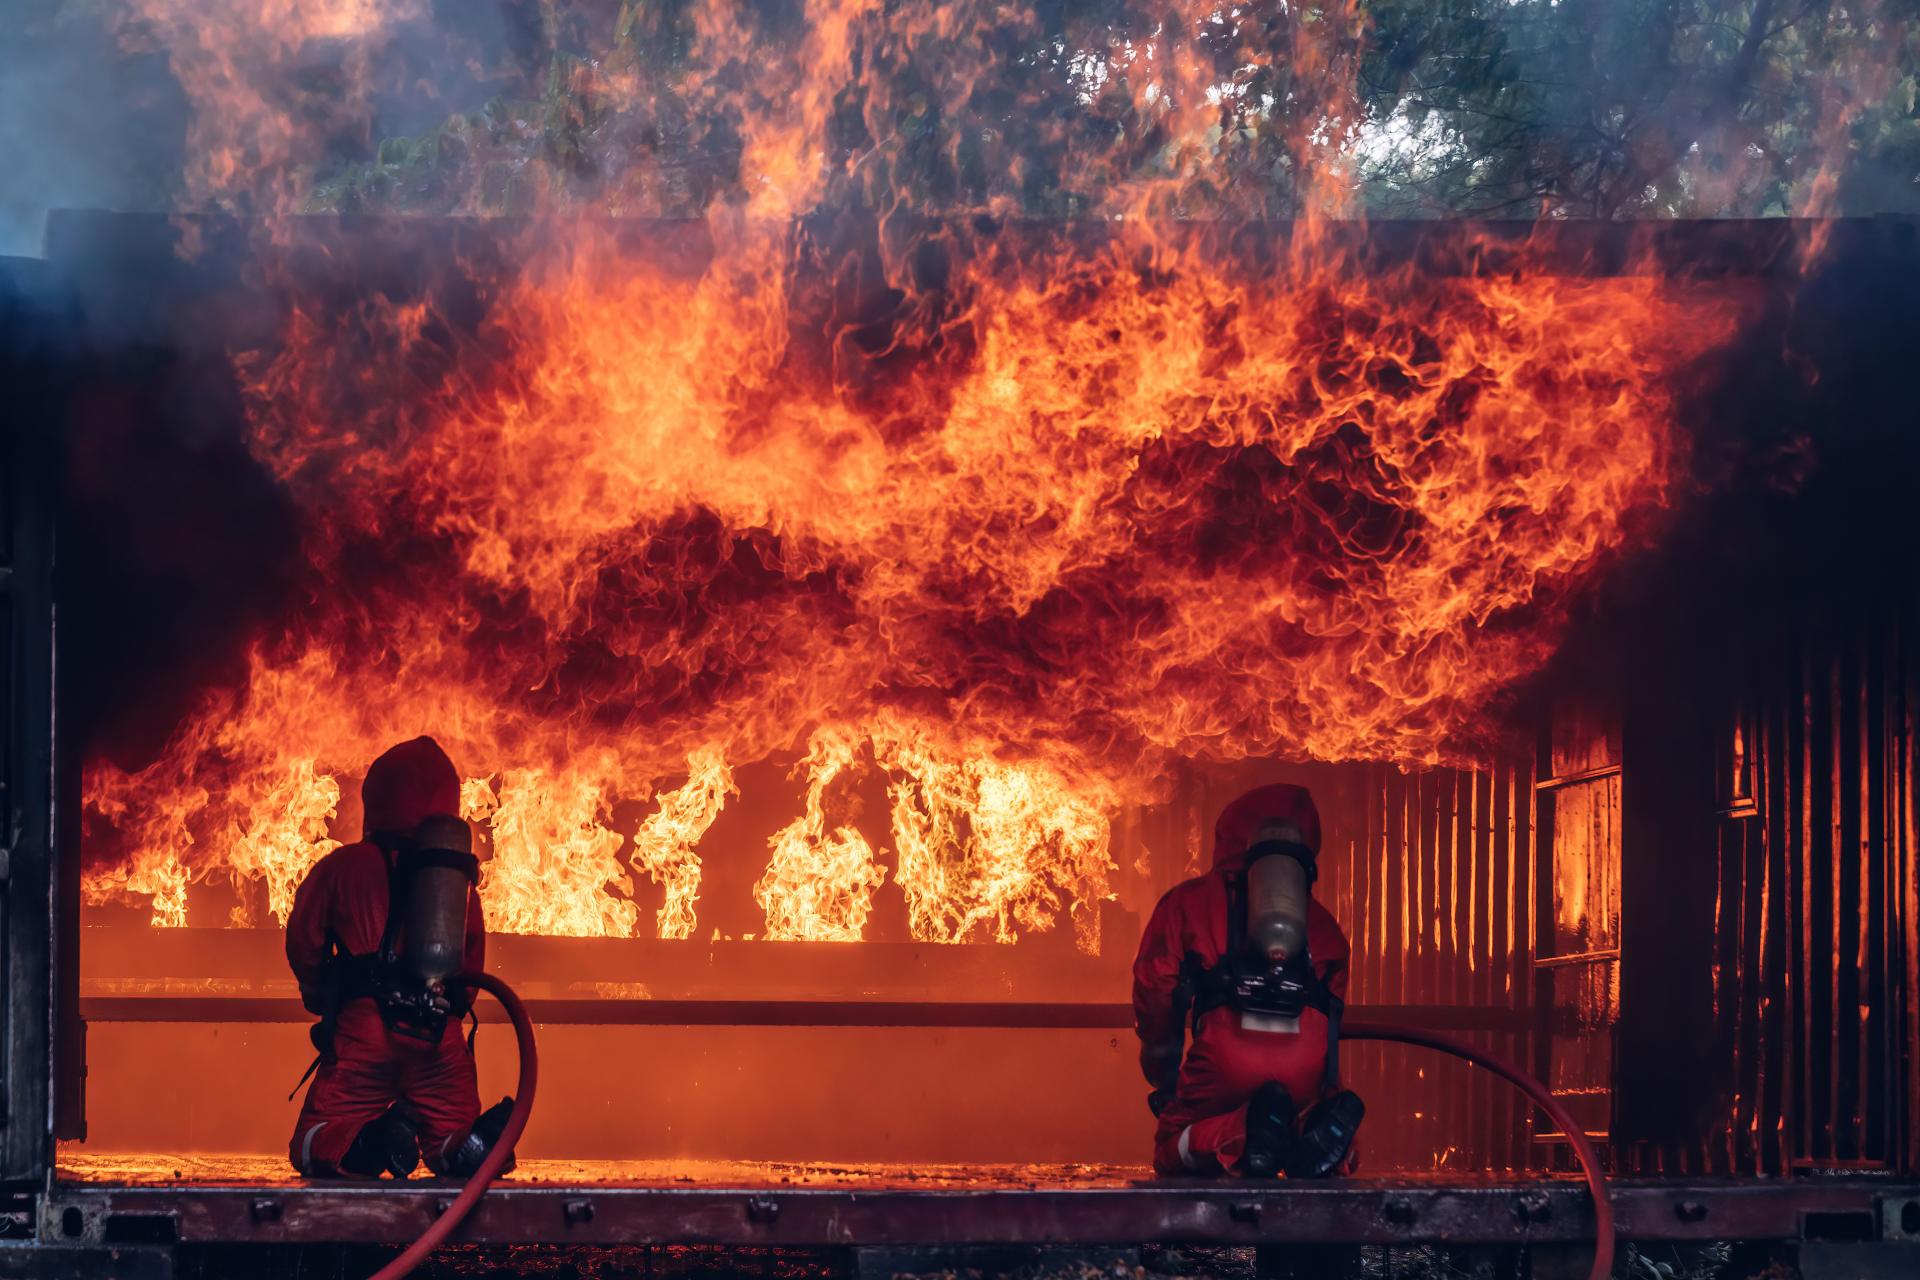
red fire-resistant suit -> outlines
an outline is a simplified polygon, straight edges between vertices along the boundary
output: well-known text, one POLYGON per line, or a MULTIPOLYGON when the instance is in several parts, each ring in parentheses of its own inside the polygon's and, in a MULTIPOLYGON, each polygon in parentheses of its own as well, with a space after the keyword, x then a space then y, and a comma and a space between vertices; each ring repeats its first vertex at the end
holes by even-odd
MULTIPOLYGON (((1314 1009, 1303 1010, 1297 1034, 1245 1030, 1236 1011, 1221 1005, 1204 1014, 1182 1062, 1186 1012, 1176 996, 1184 959, 1190 952, 1209 968, 1221 959, 1229 941, 1227 878, 1241 869, 1251 838, 1268 822, 1293 821, 1317 854, 1321 836, 1318 813, 1306 788, 1276 784, 1250 791, 1229 804, 1216 823, 1212 871, 1173 887, 1159 902, 1145 929, 1135 963, 1133 1003, 1143 1069, 1157 1089, 1172 1087, 1172 1097, 1160 1114, 1154 1143, 1154 1167, 1161 1174, 1234 1172, 1245 1143, 1247 1102, 1264 1083, 1278 1081, 1303 1109, 1325 1094, 1328 1026, 1325 1016, 1314 1009)), ((1350 945, 1334 918, 1316 901, 1308 902, 1308 952, 1316 972, 1334 996, 1344 998, 1350 945)))
MULTIPOLYGON (((444 1155, 463 1141, 480 1113, 475 1066, 455 1017, 436 1045, 389 1030, 374 998, 345 999, 338 1009, 331 1056, 322 1060, 303 1104, 290 1145, 292 1164, 303 1174, 334 1173, 362 1127, 403 1098, 417 1114, 423 1155, 429 1167, 440 1172, 444 1155)), ((372 764, 362 786, 365 840, 332 851, 315 865, 298 889, 287 926, 286 955, 309 1010, 324 1014, 332 1001, 328 986, 337 979, 330 963, 334 946, 349 955, 370 955, 379 949, 387 921, 391 856, 372 840, 376 833, 407 833, 429 814, 458 814, 461 783, 452 763, 432 738, 421 737, 392 748, 372 764)), ((464 964, 475 972, 484 965, 485 933, 480 899, 474 890, 468 900, 464 964)))

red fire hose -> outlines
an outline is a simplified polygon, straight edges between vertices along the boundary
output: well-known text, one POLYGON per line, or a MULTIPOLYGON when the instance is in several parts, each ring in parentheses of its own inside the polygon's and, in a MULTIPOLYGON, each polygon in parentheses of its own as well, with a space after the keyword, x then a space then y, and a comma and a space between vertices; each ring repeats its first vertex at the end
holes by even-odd
POLYGON ((1615 1249, 1615 1217, 1598 1157, 1580 1125, 1538 1080, 1503 1057, 1477 1048, 1441 1033, 1383 1024, 1343 1024, 1340 1033, 1341 1040, 1371 1040, 1414 1045, 1453 1055, 1500 1076, 1534 1101, 1566 1136, 1581 1167, 1594 1202, 1595 1224, 1595 1254, 1588 1280, 1606 1280, 1611 1275, 1615 1249))
POLYGON ((462 1221, 501 1170, 517 1144, 531 1112, 537 1079, 537 1056, 532 1023, 522 1002, 507 984, 486 973, 470 973, 459 979, 463 984, 489 992, 505 1007, 514 1029, 518 1045, 519 1073, 514 1104, 502 1133, 455 1199, 411 1245, 373 1276, 371 1280, 399 1280, 420 1264, 462 1221))

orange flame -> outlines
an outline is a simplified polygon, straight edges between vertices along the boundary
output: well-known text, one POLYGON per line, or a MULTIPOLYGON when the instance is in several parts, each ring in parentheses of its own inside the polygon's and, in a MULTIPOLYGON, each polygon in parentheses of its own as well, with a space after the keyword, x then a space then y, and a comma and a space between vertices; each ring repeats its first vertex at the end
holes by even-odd
POLYGON ((709 748, 694 752, 688 759, 689 781, 659 798, 657 811, 642 823, 634 835, 632 862, 665 888, 665 900, 656 913, 657 937, 664 939, 686 939, 694 936, 701 866, 696 847, 723 807, 728 795, 738 795, 730 768, 717 750, 709 748))
MULTIPOLYGON (((336 816, 341 791, 333 777, 315 774, 312 759, 295 759, 283 783, 270 787, 251 811, 245 832, 233 827, 227 857, 230 872, 236 877, 262 880, 266 885, 269 912, 283 925, 292 909, 294 895, 308 868, 341 842, 328 837, 328 821, 336 816)), ((235 909, 235 924, 246 925, 255 923, 245 904, 235 909)))
MULTIPOLYGON (((914 938, 1005 941, 1070 916, 1080 946, 1096 948, 1116 809, 1154 796, 1171 757, 1441 760, 1494 696, 1553 652, 1567 597, 1667 501, 1682 458, 1674 411, 1689 363, 1728 333, 1733 312, 1715 296, 1651 275, 1579 280, 1525 270, 1460 278, 1367 269, 1319 216, 1250 259, 1178 217, 1255 212, 1223 178, 1229 122, 1267 92, 1180 33, 1227 18, 1208 7, 1116 43, 1075 74, 1078 94, 1138 118, 1150 155, 1063 133, 1056 154, 1088 175, 1090 220, 1077 228, 920 219, 919 197, 887 176, 908 157, 913 111, 874 60, 918 60, 955 120, 996 69, 963 24, 973 8, 818 0, 800 36, 777 42, 728 6, 697 6, 692 71, 680 80, 610 59, 585 71, 610 114, 665 92, 734 106, 743 149, 738 201, 712 201, 701 236, 566 221, 557 186, 512 266, 485 269, 480 320, 434 290, 326 307, 296 290, 279 347, 237 355, 255 453, 303 512, 305 597, 325 602, 257 646, 245 688, 212 696, 140 773, 89 767, 93 897, 151 900, 156 922, 185 923, 188 884, 215 874, 263 880, 273 913, 336 834, 327 829, 358 770, 394 739, 429 731, 470 771, 464 810, 491 838, 482 889, 493 928, 628 937, 640 927, 635 872, 664 887, 657 936, 695 936, 705 834, 745 766, 806 743, 804 811, 775 836, 755 893, 771 939, 859 939, 884 876, 880 854, 844 811, 846 783, 871 760, 889 784, 891 837, 914 938), (877 210, 854 251, 789 219, 833 202, 877 210), (615 814, 684 768, 691 776, 628 835, 615 814), (872 145, 858 155, 826 145, 842 114, 854 111, 872 145)), ((209 188, 266 189, 294 209, 310 188, 287 174, 308 142, 289 125, 249 134, 301 42, 320 32, 376 44, 407 4, 253 2, 224 54, 176 0, 142 0, 195 93, 209 188)), ((1342 207, 1358 20, 1344 9, 1303 25, 1291 70, 1300 101, 1276 104, 1257 126, 1286 141, 1309 213, 1342 207)), ((1014 212, 1020 156, 1006 152, 1008 178, 964 212, 1014 212)), ((582 202, 620 212, 655 205, 614 183, 582 202)))
POLYGON ((858 736, 842 729, 822 727, 810 737, 805 764, 808 779, 805 814, 770 839, 771 860, 752 893, 765 914, 767 940, 847 942, 859 940, 872 908, 872 895, 884 880, 884 870, 875 865, 874 850, 858 831, 845 825, 828 832, 823 807, 828 786, 855 764, 858 736))
POLYGON ((478 805, 463 817, 490 825, 493 856, 483 866, 480 891, 490 928, 506 932, 603 937, 629 937, 639 914, 631 898, 631 881, 617 856, 624 839, 605 824, 611 802, 603 782, 589 769, 563 771, 529 768, 504 771, 499 787, 477 790, 478 805))
POLYGON ((1095 954, 1100 949, 1098 902, 1107 896, 1110 799, 1096 784, 1077 788, 1047 767, 1005 765, 978 756, 957 761, 940 759, 923 737, 887 731, 875 736, 875 753, 881 767, 898 778, 889 785, 892 831, 898 853, 897 879, 907 898, 911 936, 922 941, 955 944, 982 934, 1004 944, 1015 940, 1015 924, 1030 932, 1051 929, 1064 892, 1069 896, 1080 947, 1095 954))
MULTIPOLYGON (((907 715, 935 746, 886 745, 879 763, 897 773, 894 824, 916 936, 952 939, 1031 923, 1065 886, 1085 928, 1102 889, 1103 819, 1122 796, 1147 797, 1167 756, 1433 759, 1486 699, 1552 651, 1556 596, 1627 539, 1634 519, 1663 500, 1676 464, 1671 377, 1724 323, 1718 310, 1655 278, 1237 283, 1196 268, 1148 282, 1105 254, 981 293, 972 360, 905 435, 838 395, 780 383, 777 335, 723 273, 685 281, 579 254, 559 277, 529 272, 509 308, 525 374, 449 403, 443 423, 384 448, 275 408, 281 386, 261 383, 259 448, 329 519, 310 548, 324 578, 334 546, 375 536, 409 508, 460 554, 445 596, 331 580, 328 587, 377 617, 384 639, 371 656, 344 623, 317 617, 287 652, 261 650, 243 697, 216 699, 137 780, 95 768, 93 808, 111 822, 137 804, 159 815, 119 829, 138 871, 96 875, 95 894, 154 894, 162 917, 183 920, 181 868, 267 876, 273 910, 321 850, 338 783, 404 731, 432 731, 499 780, 469 800, 494 833, 484 890, 501 928, 624 937, 638 919, 610 810, 701 749, 713 761, 762 759, 809 726, 907 715), (546 637, 535 648, 503 648, 481 615, 506 598, 546 637), (1039 777, 1094 780, 1058 804, 1014 798, 1039 777), (638 714, 655 721, 645 744, 606 728, 638 714)), ((776 937, 857 936, 877 877, 868 844, 820 808, 852 749, 834 733, 813 738, 806 815, 783 833, 757 895, 776 937)), ((691 936, 697 833, 725 785, 715 776, 634 841, 632 865, 669 887, 659 935, 691 936)), ((286 385, 332 376, 323 363, 286 385)))

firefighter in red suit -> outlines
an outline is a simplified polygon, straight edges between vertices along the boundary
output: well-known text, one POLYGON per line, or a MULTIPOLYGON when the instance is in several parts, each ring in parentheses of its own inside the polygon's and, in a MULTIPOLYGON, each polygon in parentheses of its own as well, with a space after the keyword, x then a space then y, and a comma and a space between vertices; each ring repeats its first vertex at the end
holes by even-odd
POLYGON ((1319 816, 1306 788, 1276 784, 1250 791, 1230 804, 1217 819, 1211 871, 1174 887, 1162 898, 1146 926, 1135 964, 1133 1001, 1142 1068, 1153 1090, 1149 1103, 1158 1116, 1153 1162, 1157 1173, 1312 1177, 1353 1170, 1353 1138, 1364 1110, 1357 1096, 1338 1088, 1337 1029, 1346 983, 1349 946, 1341 928, 1308 892, 1321 839, 1319 816), (1271 918, 1281 923, 1283 941, 1267 952, 1261 930, 1271 918), (1280 914, 1261 914, 1274 901, 1280 914))
MULTIPOLYGON (((503 1129, 510 1101, 481 1114, 474 1058, 460 1024, 471 999, 458 987, 421 990, 422 1016, 400 1016, 377 966, 383 950, 398 945, 389 924, 390 904, 405 887, 397 874, 414 831, 428 818, 458 822, 460 779, 449 758, 431 738, 420 737, 390 749, 371 765, 363 784, 364 838, 330 852, 315 865, 298 889, 287 926, 286 953, 307 1008, 321 1018, 312 1035, 320 1055, 289 1146, 293 1166, 307 1177, 408 1177, 423 1157, 433 1173, 470 1174, 503 1129)), ((477 888, 468 890, 463 963, 470 972, 483 968, 486 935, 477 888)))

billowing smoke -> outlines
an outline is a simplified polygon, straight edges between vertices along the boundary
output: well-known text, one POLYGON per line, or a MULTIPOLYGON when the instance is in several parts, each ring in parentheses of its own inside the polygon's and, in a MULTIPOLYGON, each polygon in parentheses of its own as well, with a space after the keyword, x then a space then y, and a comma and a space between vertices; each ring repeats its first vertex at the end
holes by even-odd
POLYGON ((65 0, 21 0, 8 6, 0 42, 0 161, 7 178, 0 186, 0 255, 39 256, 46 213, 54 208, 166 209, 178 199, 184 159, 183 143, 189 112, 187 100, 161 53, 128 54, 96 11, 65 0))

